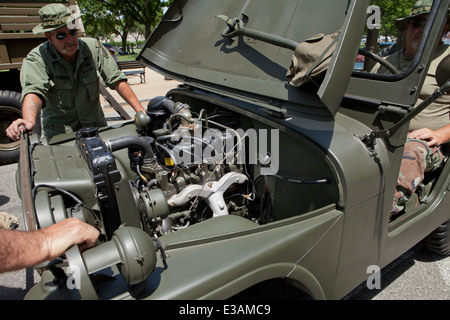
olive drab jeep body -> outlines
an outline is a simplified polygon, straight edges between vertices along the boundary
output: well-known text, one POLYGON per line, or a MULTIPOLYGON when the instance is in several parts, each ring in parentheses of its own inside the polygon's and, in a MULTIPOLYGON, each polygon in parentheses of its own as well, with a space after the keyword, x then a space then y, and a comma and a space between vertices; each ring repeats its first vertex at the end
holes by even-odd
MULTIPOLYGON (((339 299, 366 280, 369 266, 384 267, 444 224, 450 217, 449 204, 450 164, 446 162, 423 187, 425 194, 417 195, 416 205, 408 205, 401 218, 391 221, 390 214, 409 122, 424 106, 415 105, 434 51, 440 41, 447 19, 449 0, 435 0, 425 28, 418 55, 407 72, 382 76, 353 69, 367 25, 370 0, 284 0, 283 4, 260 0, 175 0, 137 58, 151 68, 184 84, 150 101, 146 115, 109 128, 85 128, 74 134, 59 135, 49 144, 32 135, 23 137, 29 142, 29 153, 23 152, 17 177, 28 229, 42 228, 69 217, 77 217, 97 227, 101 232, 97 246, 83 252, 72 246, 61 259, 38 265, 42 279, 27 294, 28 299, 227 299, 265 280, 283 278, 317 299, 339 299)), ((444 251, 448 248, 448 233, 443 232, 444 251)), ((448 74, 440 86, 448 86, 448 74)))

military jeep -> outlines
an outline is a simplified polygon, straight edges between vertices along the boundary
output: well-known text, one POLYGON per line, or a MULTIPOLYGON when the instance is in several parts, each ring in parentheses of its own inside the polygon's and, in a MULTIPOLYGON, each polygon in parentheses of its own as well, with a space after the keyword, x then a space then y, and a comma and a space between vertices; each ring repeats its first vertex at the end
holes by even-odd
MULTIPOLYGON (((340 299, 368 278, 369 266, 384 267, 423 239, 437 252, 449 254, 449 209, 450 163, 446 163, 425 181, 398 219, 390 219, 393 198, 410 120, 428 104, 415 105, 428 67, 446 24, 450 0, 435 0, 425 27, 418 54, 406 72, 383 75, 354 70, 357 54, 384 64, 374 53, 358 50, 367 26, 369 0, 285 0, 275 6, 273 1, 251 0, 245 1, 175 0, 137 58, 150 68, 184 84, 149 102, 146 115, 138 114, 135 119, 105 128, 85 128, 74 134, 64 134, 47 141, 34 135, 24 135, 18 180, 28 230, 43 228, 69 217, 76 217, 97 227, 101 233, 97 246, 81 253, 75 245, 58 259, 37 266, 43 278, 28 292, 27 299, 226 299, 266 280, 282 278, 317 299, 340 299)), ((437 96, 448 90, 448 73, 439 84, 437 96)))

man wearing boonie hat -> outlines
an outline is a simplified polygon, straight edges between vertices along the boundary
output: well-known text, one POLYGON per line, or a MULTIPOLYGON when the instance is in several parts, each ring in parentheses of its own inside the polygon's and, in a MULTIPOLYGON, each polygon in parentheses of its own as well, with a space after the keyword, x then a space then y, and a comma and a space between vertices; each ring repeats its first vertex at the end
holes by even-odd
POLYGON ((23 119, 15 120, 6 131, 9 138, 13 140, 20 140, 19 126, 24 125, 28 131, 33 131, 39 114, 42 110, 42 126, 43 134, 49 139, 58 134, 77 131, 83 127, 102 127, 107 125, 100 103, 99 92, 99 81, 100 75, 106 85, 117 91, 124 100, 137 112, 146 112, 128 84, 126 76, 120 71, 111 55, 96 39, 86 38, 78 39, 77 21, 82 15, 77 13, 71 14, 68 8, 62 4, 49 4, 39 9, 40 24, 33 29, 34 34, 40 34, 44 33, 48 41, 33 49, 24 60, 21 71, 22 97, 22 107, 23 119))
MULTIPOLYGON (((422 181, 426 172, 430 172, 441 166, 445 157, 443 153, 442 146, 450 142, 450 95, 446 93, 431 104, 413 119, 410 124, 408 138, 406 143, 394 200, 393 210, 391 214, 393 218, 400 214, 410 196, 416 189, 422 181)), ((415 3, 409 15, 396 20, 395 24, 405 39, 405 47, 385 59, 392 64, 401 72, 406 70, 410 65, 416 53, 425 25, 434 0, 422 0, 415 3)), ((439 88, 435 76, 437 67, 442 60, 450 54, 450 47, 442 42, 436 50, 434 58, 430 66, 417 103, 419 104, 439 88)), ((391 73, 383 66, 377 66, 371 71, 383 74, 391 73)))

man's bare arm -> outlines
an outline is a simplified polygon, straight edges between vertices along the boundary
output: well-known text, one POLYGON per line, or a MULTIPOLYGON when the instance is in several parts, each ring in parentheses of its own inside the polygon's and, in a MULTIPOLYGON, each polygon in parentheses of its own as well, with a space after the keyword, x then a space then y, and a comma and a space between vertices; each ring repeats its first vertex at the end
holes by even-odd
POLYGON ((450 142, 450 124, 449 124, 435 131, 425 128, 416 130, 412 132, 407 135, 411 138, 416 139, 425 140, 430 147, 437 146, 450 142))
POLYGON ((38 95, 30 93, 26 95, 22 104, 22 118, 15 121, 8 127, 6 131, 7 135, 11 140, 16 141, 20 139, 20 126, 24 125, 27 131, 31 131, 34 129, 37 119, 38 115, 42 108, 43 104, 41 99, 38 95))
POLYGON ((119 94, 135 111, 137 113, 141 111, 145 113, 145 108, 142 106, 134 92, 131 88, 126 81, 119 81, 115 84, 114 88, 119 94))
POLYGON ((28 121, 33 122, 31 123, 35 124, 38 115, 42 108, 43 103, 41 99, 38 95, 34 94, 27 94, 24 99, 22 108, 23 110, 23 118, 28 121))
POLYGON ((95 245, 100 232, 97 229, 75 218, 62 220, 62 221, 47 228, 32 232, 15 231, 7 230, 0 230, 0 273, 31 267, 43 262, 54 259, 60 256, 73 245, 79 245, 80 252, 95 245))

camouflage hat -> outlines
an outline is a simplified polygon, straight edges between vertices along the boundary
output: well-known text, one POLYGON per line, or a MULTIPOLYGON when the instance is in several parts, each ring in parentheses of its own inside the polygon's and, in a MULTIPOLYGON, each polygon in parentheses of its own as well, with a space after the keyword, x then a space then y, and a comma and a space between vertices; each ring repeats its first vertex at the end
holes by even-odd
POLYGON ((33 29, 33 34, 39 34, 55 30, 75 21, 76 19, 80 18, 83 14, 77 13, 71 14, 70 9, 64 5, 55 3, 56 4, 49 4, 41 8, 38 13, 42 23, 37 26, 33 29))
POLYGON ((409 15, 407 16, 402 18, 396 19, 395 23, 396 27, 400 30, 404 30, 406 23, 409 19, 413 18, 422 14, 425 14, 430 12, 433 2, 433 0, 418 0, 414 5, 409 15))

